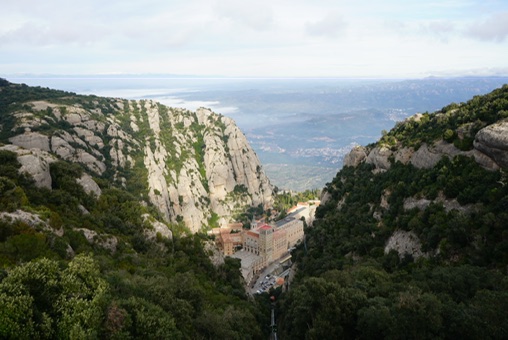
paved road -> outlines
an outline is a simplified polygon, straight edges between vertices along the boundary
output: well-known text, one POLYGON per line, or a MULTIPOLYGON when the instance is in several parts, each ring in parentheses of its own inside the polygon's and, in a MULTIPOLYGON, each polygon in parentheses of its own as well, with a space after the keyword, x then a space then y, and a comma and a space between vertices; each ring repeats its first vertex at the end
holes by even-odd
MULTIPOLYGON (((256 294, 257 290, 259 290, 262 288, 261 286, 267 275, 271 275, 272 276, 275 271, 280 268, 280 264, 276 261, 259 273, 257 274, 257 278, 253 288, 249 287, 249 291, 252 295, 256 294)), ((268 291, 269 289, 265 290, 268 291)))

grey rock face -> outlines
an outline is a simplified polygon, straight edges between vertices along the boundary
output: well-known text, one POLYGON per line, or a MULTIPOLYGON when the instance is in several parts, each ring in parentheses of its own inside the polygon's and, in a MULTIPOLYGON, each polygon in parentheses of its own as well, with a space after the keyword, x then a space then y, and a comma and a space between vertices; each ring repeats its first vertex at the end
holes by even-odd
POLYGON ((13 144, 22 147, 26 149, 39 149, 45 151, 50 151, 49 142, 49 137, 36 132, 25 132, 24 134, 18 135, 11 138, 8 140, 13 144))
POLYGON ((64 231, 63 228, 58 229, 54 229, 49 225, 48 221, 42 219, 39 215, 24 211, 19 209, 11 213, 5 212, 0 212, 0 219, 4 219, 10 221, 14 221, 19 220, 26 224, 35 229, 41 229, 52 233, 60 237, 64 235, 64 231))
POLYGON ((398 149, 394 152, 394 158, 396 163, 398 161, 404 164, 406 164, 410 161, 412 156, 413 156, 414 152, 413 148, 404 148, 406 147, 398 149))
POLYGON ((401 258, 407 255, 411 255, 415 259, 422 257, 427 257, 428 255, 422 252, 421 247, 421 242, 414 232, 408 231, 399 230, 395 231, 389 239, 384 249, 384 253, 386 254, 393 250, 397 251, 398 254, 401 258))
POLYGON ((6 145, 0 148, 0 150, 6 150, 17 153, 18 162, 22 165, 18 172, 24 173, 25 172, 32 176, 35 181, 35 186, 51 189, 52 183, 50 172, 50 164, 57 160, 54 156, 47 152, 36 148, 30 149, 26 149, 13 145, 6 145))
POLYGON ((270 205, 272 201, 272 187, 262 169, 259 161, 243 134, 231 119, 217 115, 206 109, 198 109, 196 113, 175 109, 169 111, 167 116, 163 116, 156 110, 155 103, 147 101, 145 105, 148 123, 154 136, 154 141, 145 145, 145 154, 144 163, 148 171, 149 193, 150 200, 163 214, 169 220, 174 222, 179 219, 194 232, 207 225, 207 221, 215 214, 221 224, 227 224, 238 207, 249 205, 270 205), (172 129, 172 144, 168 145, 164 139, 162 125, 167 121, 173 122, 177 128, 172 129), (176 162, 182 164, 179 168, 170 170, 167 166, 168 162, 176 162))
POLYGON ((361 146, 355 146, 344 158, 343 162, 344 166, 351 166, 355 167, 357 166, 367 158, 367 153, 365 147, 361 146))
POLYGON ((82 186, 84 190, 87 194, 91 194, 92 193, 98 197, 100 196, 102 192, 100 188, 90 175, 84 173, 81 178, 77 179, 76 182, 82 186))
POLYGON ((391 165, 389 161, 389 157, 393 154, 392 153, 387 147, 381 146, 377 146, 369 153, 366 159, 366 163, 371 164, 372 164, 378 169, 383 171, 389 169, 391 165))
POLYGON ((118 243, 118 239, 114 236, 105 234, 98 234, 96 231, 85 228, 78 228, 75 230, 82 232, 85 237, 90 244, 96 244, 101 247, 108 250, 112 253, 116 251, 118 243))
POLYGON ((474 147, 495 161, 500 166, 504 168, 508 168, 508 120, 503 122, 499 122, 488 126, 480 130, 475 136, 474 147))
POLYGON ((417 168, 429 169, 435 166, 443 156, 441 153, 437 152, 434 148, 430 147, 426 144, 423 144, 412 156, 410 159, 411 164, 417 168))
MULTIPOLYGON (((137 167, 137 174, 146 169, 146 174, 134 180, 146 179, 148 197, 144 195, 160 211, 166 222, 182 222, 193 232, 205 227, 212 218, 222 224, 230 222, 232 215, 246 207, 260 204, 267 207, 273 203, 272 186, 263 171, 260 162, 243 134, 232 120, 202 108, 195 112, 165 107, 153 101, 125 101, 106 98, 108 114, 103 113, 104 101, 92 101, 86 110, 78 104, 70 105, 53 104, 46 101, 38 101, 27 103, 33 109, 15 113, 16 125, 12 131, 23 129, 23 133, 13 136, 9 141, 24 151, 19 157, 25 171, 29 172, 36 180, 39 186, 51 188, 51 178, 49 174, 49 161, 58 158, 82 164, 88 172, 100 176, 107 172, 116 183, 125 187, 128 180, 125 175, 137 167), (52 127, 37 132, 43 124, 52 127), (45 157, 53 153, 56 157, 45 157)), ((85 175, 76 182, 84 187, 86 192, 101 196, 101 190, 89 175, 85 175)))
POLYGON ((344 159, 344 165, 357 166, 363 161, 375 166, 375 172, 386 171, 391 167, 390 158, 396 162, 398 161, 404 164, 410 163, 417 168, 429 169, 435 166, 444 156, 452 158, 458 155, 462 155, 475 158, 476 162, 485 168, 491 170, 497 170, 501 166, 508 166, 508 145, 502 144, 505 137, 502 132, 506 130, 499 129, 495 134, 485 128, 478 133, 482 132, 475 142, 475 149, 468 151, 461 151, 452 144, 442 140, 436 141, 433 145, 423 144, 415 151, 411 148, 402 148, 392 151, 383 146, 377 146, 370 151, 366 157, 363 157, 364 147, 355 147, 344 159))
POLYGON ((159 221, 153 220, 155 219, 150 218, 150 215, 146 214, 144 216, 143 214, 144 221, 149 223, 151 225, 152 229, 145 229, 144 232, 147 238, 150 239, 156 239, 158 233, 161 237, 169 239, 172 239, 172 233, 170 229, 169 229, 167 225, 159 221))

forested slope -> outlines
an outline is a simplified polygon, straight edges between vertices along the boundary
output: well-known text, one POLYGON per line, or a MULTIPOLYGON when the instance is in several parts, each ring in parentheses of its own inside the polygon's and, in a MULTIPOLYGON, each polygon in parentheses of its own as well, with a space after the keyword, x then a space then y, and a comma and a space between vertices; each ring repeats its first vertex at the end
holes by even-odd
POLYGON ((479 96, 466 103, 452 104, 435 113, 418 115, 398 124, 375 144, 353 150, 346 165, 324 189, 323 202, 317 211, 314 226, 306 230, 306 243, 296 250, 297 276, 289 291, 279 302, 281 338, 294 339, 312 338, 319 339, 355 338, 430 339, 440 338, 459 339, 500 339, 508 337, 508 276, 508 181, 506 159, 508 152, 508 85, 485 96, 479 96))
MULTIPOLYGON (((171 224, 149 195, 164 196, 147 183, 151 175, 144 162, 150 153, 164 154, 162 137, 156 138, 151 134, 145 114, 150 110, 167 115, 160 120, 168 119, 168 109, 153 103, 139 103, 93 96, 78 96, 72 93, 12 84, 0 78, 0 339, 90 339, 105 338, 124 339, 135 338, 158 339, 227 339, 266 338, 262 325, 269 325, 269 309, 259 305, 246 296, 237 260, 219 257, 212 263, 213 247, 208 246, 211 241, 201 234, 186 233, 183 217, 171 224), (138 126, 129 124, 130 115, 137 117, 138 126)), ((196 114, 174 111, 183 121, 175 121, 160 132, 174 144, 166 144, 167 152, 181 154, 174 161, 166 154, 156 159, 159 163, 183 174, 187 164, 197 164, 190 176, 206 184, 204 159, 207 151, 197 136, 222 134, 222 117, 210 114, 206 128, 196 122, 196 114), (186 134, 193 135, 195 140, 172 140, 186 134)), ((206 206, 204 217, 215 210, 206 199, 189 203, 182 192, 170 206, 176 211, 192 203, 193 207, 206 206)), ((231 126, 222 136, 230 143, 224 146, 208 144, 212 149, 223 150, 229 144, 233 150, 236 130, 231 126)), ((237 200, 230 194, 228 205, 252 202, 246 196, 256 196, 240 185, 244 199, 237 200)), ((238 186, 246 178, 239 178, 247 170, 236 172, 238 186)), ((265 176, 257 169, 260 181, 265 176)), ((172 174, 165 172, 169 183, 172 174)), ((207 141, 218 140, 211 135, 207 141)))

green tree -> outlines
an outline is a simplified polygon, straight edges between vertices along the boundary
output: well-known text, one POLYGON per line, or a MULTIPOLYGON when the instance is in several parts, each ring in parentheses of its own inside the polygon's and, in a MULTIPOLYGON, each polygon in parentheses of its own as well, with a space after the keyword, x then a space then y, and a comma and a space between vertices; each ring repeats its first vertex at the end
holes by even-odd
POLYGON ((96 338, 99 334, 102 318, 102 311, 105 306, 108 286, 105 280, 100 277, 100 273, 98 267, 91 257, 83 255, 78 255, 69 263, 68 267, 62 272, 60 284, 61 282, 62 291, 56 302, 56 307, 61 314, 58 323, 58 333, 60 337, 81 338, 96 338))
POLYGON ((71 338, 96 338, 99 334, 103 317, 102 313, 107 291, 107 284, 100 276, 97 266, 89 256, 79 255, 69 263, 68 267, 62 270, 56 261, 44 258, 13 268, 0 283, 0 334, 2 338, 71 338))

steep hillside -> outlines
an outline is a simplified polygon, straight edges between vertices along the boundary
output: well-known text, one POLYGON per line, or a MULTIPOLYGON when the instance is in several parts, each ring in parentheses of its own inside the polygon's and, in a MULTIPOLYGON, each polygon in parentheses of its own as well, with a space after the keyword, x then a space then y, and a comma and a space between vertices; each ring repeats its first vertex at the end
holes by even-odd
POLYGON ((124 188, 138 195, 139 199, 155 206, 165 222, 181 222, 194 233, 209 224, 228 223, 234 214, 249 206, 269 206, 272 202, 272 188, 260 165, 258 158, 249 145, 245 137, 232 120, 205 109, 199 109, 195 112, 167 107, 152 101, 131 101, 114 98, 104 98, 93 96, 79 96, 71 93, 11 84, 5 81, 0 88, 1 133, 0 142, 7 144, 3 148, 12 150, 25 157, 38 158, 37 165, 32 163, 24 169, 33 175, 39 186, 52 188, 48 165, 58 159, 80 164, 86 173, 97 178, 105 179, 115 186, 124 188), (10 144, 20 147, 14 149, 10 144))
POLYGON ((169 109, 152 102, 137 102, 89 96, 85 97, 64 92, 11 84, 0 79, 0 115, 1 133, 0 156, 0 339, 134 339, 258 339, 268 337, 263 325, 269 325, 269 309, 248 297, 245 293, 238 260, 219 256, 210 240, 201 233, 183 233, 183 222, 171 223, 166 219, 182 220, 195 230, 205 224, 207 218, 227 217, 238 205, 269 202, 271 190, 243 136, 231 121, 202 109, 196 113, 169 109))
POLYGON ((375 144, 354 149, 346 158, 344 167, 323 191, 322 205, 317 209, 315 226, 307 230, 306 244, 296 251, 298 271, 297 278, 279 306, 282 313, 280 327, 282 334, 288 338, 329 338, 332 333, 337 338, 459 338, 470 339, 485 338, 498 339, 508 337, 508 279, 506 269, 508 265, 508 85, 487 95, 475 97, 466 103, 450 105, 437 112, 420 114, 398 124, 375 144))

